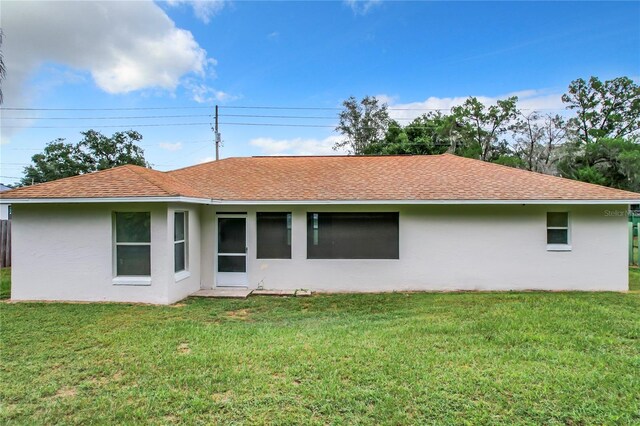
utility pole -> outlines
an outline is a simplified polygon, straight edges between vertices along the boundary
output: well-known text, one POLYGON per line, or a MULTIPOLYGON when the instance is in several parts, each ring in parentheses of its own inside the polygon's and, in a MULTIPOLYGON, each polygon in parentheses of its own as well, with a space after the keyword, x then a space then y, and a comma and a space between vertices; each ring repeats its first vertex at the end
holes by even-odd
POLYGON ((218 105, 216 105, 215 108, 215 124, 214 128, 215 146, 215 157, 216 161, 219 160, 219 151, 221 138, 220 137, 218 121, 219 114, 218 111, 218 105))

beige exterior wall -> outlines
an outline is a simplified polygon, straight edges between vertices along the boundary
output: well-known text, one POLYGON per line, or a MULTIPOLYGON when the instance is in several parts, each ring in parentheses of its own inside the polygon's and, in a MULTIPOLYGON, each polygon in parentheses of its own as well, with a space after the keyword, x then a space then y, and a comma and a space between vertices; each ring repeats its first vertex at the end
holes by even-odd
POLYGON ((215 211, 247 211, 248 280, 250 289, 259 285, 267 289, 308 289, 324 292, 365 292, 415 290, 435 291, 454 290, 598 290, 623 291, 628 289, 627 252, 627 206, 603 206, 486 205, 358 206, 227 206, 223 208, 203 207, 203 225, 204 233, 202 264, 203 289, 215 286, 214 261, 215 255, 215 211), (400 255, 398 260, 310 260, 306 258, 306 213, 324 211, 400 211, 400 255), (256 240, 255 215, 257 211, 292 211, 292 259, 266 260, 256 259, 256 240), (546 251, 546 211, 569 211, 572 250, 567 252, 546 251))

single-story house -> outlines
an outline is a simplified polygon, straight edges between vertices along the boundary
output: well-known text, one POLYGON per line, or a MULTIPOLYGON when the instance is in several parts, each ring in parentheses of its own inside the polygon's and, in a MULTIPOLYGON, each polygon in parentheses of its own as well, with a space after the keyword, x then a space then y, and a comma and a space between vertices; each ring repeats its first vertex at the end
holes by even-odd
POLYGON ((110 301, 171 304, 199 290, 234 286, 280 290, 305 289, 320 292, 434 291, 463 290, 546 290, 625 291, 628 287, 628 206, 640 202, 638 194, 445 154, 429 156, 339 156, 231 158, 166 172, 134 166, 125 166, 4 192, 0 198, 13 204, 13 243, 12 300, 110 301))

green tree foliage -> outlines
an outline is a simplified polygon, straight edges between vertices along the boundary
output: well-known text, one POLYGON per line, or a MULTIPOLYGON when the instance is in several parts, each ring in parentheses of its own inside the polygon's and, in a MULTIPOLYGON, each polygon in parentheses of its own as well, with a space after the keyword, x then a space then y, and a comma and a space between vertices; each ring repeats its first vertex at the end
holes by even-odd
POLYGON ((380 104, 377 98, 369 96, 365 96, 362 100, 358 101, 355 97, 351 97, 342 103, 344 108, 339 114, 339 123, 335 130, 343 135, 344 139, 334 145, 333 149, 336 150, 346 147, 349 154, 362 155, 366 150, 369 145, 381 142, 384 138, 390 123, 390 119, 388 113, 386 104, 380 104))
POLYGON ((627 77, 621 77, 602 82, 596 77, 591 77, 588 82, 582 79, 577 79, 570 84, 568 92, 562 99, 567 104, 567 108, 575 111, 576 116, 570 119, 568 129, 571 139, 564 145, 564 153, 558 167, 562 176, 587 182, 636 191, 640 191, 639 175, 640 169, 640 87, 627 77))
POLYGON ((146 167, 150 167, 144 158, 144 151, 135 144, 143 138, 138 132, 131 130, 123 132, 117 132, 111 137, 104 136, 99 132, 90 130, 82 133, 83 139, 75 144, 67 143, 62 139, 57 139, 47 144, 42 153, 35 154, 32 158, 32 164, 24 168, 24 176, 21 181, 21 185, 29 185, 33 183, 40 183, 128 164, 132 164, 146 167))
POLYGON ((507 132, 512 120, 518 115, 517 102, 518 98, 514 96, 503 100, 498 100, 496 105, 486 106, 475 97, 468 98, 463 105, 452 108, 452 114, 458 122, 462 124, 466 130, 464 139, 468 147, 479 151, 479 159, 486 161, 496 160, 505 154, 505 143, 500 138, 507 132))
POLYGON ((439 112, 435 113, 431 112, 418 117, 409 124, 403 127, 395 121, 391 121, 383 140, 369 145, 362 154, 394 155, 401 154, 441 154, 448 151, 455 152, 461 137, 461 127, 452 115, 446 115, 439 112))
POLYGON ((601 138, 621 138, 638 134, 640 127, 640 87, 627 77, 621 77, 602 82, 596 77, 591 77, 588 82, 582 79, 575 80, 569 85, 568 92, 561 97, 568 109, 575 111, 576 117, 569 120, 569 126, 577 143, 591 144, 601 138))
POLYGON ((566 153, 559 164, 559 169, 562 176, 586 182, 639 192, 640 192, 640 143, 636 140, 625 138, 600 138, 583 147, 572 144, 566 146, 566 153))

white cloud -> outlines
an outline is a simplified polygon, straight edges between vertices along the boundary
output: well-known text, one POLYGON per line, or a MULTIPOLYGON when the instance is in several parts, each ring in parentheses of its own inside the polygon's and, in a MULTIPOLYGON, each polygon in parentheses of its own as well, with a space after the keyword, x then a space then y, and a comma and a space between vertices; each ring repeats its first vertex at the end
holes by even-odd
POLYGON ((355 15, 366 15, 372 8, 381 4, 383 2, 380 0, 344 0, 344 3, 349 6, 355 15))
MULTIPOLYGON (((2 3, 3 50, 7 74, 3 87, 5 105, 13 107, 27 107, 44 88, 26 83, 43 65, 54 64, 70 69, 69 74, 84 77, 90 75, 97 86, 107 93, 118 94, 147 89, 174 90, 180 83, 183 76, 191 74, 204 78, 209 74, 215 63, 198 44, 190 32, 176 27, 174 23, 158 5, 149 0, 128 2, 118 1, 66 2, 8 1, 2 3)), ((15 129, 2 129, 2 139, 6 140, 15 129)), ((50 80, 60 80, 59 76, 52 76, 50 80)))
POLYGON ((161 142, 163 143, 159 143, 160 148, 161 148, 168 151, 177 151, 182 149, 182 144, 181 142, 171 143, 165 142, 161 142))
POLYGON ((74 69, 89 72, 98 87, 107 92, 115 94, 150 88, 175 89, 183 75, 193 73, 203 76, 210 63, 206 51, 199 46, 190 32, 176 27, 174 23, 157 5, 150 1, 121 2, 113 1, 85 2, 18 2, 11 1, 3 3, 2 19, 5 36, 4 54, 7 68, 6 93, 6 104, 13 105, 22 97, 23 86, 28 77, 44 63, 50 62, 64 65, 74 69))
POLYGON ((249 144, 260 149, 264 155, 333 155, 346 154, 346 151, 334 151, 333 147, 335 143, 340 141, 341 137, 337 135, 333 135, 322 139, 304 138, 278 139, 263 137, 250 140, 249 144))
POLYGON ((267 35, 267 38, 270 40, 274 40, 278 39, 280 35, 278 31, 273 31, 267 35))
POLYGON ((206 24, 225 7, 225 0, 167 0, 167 4, 170 6, 189 5, 193 10, 194 15, 201 21, 206 24))
MULTIPOLYGON (((407 120, 411 120, 425 113, 439 109, 444 113, 448 113, 452 107, 463 104, 468 97, 450 97, 444 98, 430 97, 423 101, 404 103, 396 103, 397 98, 383 94, 375 97, 381 101, 387 103, 390 109, 389 113, 391 117, 397 120, 402 120, 401 123, 406 124, 407 120)), ((497 100, 503 99, 513 96, 518 96, 518 108, 524 112, 538 110, 542 112, 559 113, 563 112, 564 106, 561 99, 562 93, 556 93, 545 90, 524 90, 494 97, 480 96, 476 96, 483 104, 488 105, 495 104, 497 100)))
POLYGON ((200 103, 210 103, 215 101, 222 102, 234 100, 238 99, 238 96, 232 95, 226 92, 212 88, 205 84, 191 81, 185 82, 185 87, 190 90, 194 101, 200 103))

